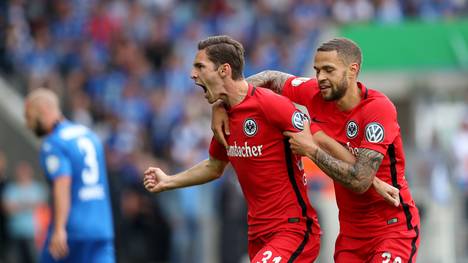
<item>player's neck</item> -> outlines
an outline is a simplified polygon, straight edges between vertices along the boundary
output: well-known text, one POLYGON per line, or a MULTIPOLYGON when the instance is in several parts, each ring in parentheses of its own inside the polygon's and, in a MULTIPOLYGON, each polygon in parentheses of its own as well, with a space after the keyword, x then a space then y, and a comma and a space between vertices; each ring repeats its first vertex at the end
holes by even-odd
POLYGON ((50 134, 52 132, 63 119, 63 117, 61 114, 57 113, 50 113, 49 118, 47 118, 46 123, 47 130, 50 134))
POLYGON ((361 100, 361 89, 360 91, 358 84, 357 86, 357 82, 353 82, 353 84, 349 87, 348 88, 345 94, 342 98, 337 101, 337 105, 340 110, 343 111, 349 111, 351 110, 359 104, 361 100))
POLYGON ((224 101, 229 105, 227 106, 231 107, 235 106, 243 101, 246 96, 247 95, 249 86, 247 82, 243 79, 242 80, 234 81, 230 81, 226 86, 227 95, 225 100, 224 101))

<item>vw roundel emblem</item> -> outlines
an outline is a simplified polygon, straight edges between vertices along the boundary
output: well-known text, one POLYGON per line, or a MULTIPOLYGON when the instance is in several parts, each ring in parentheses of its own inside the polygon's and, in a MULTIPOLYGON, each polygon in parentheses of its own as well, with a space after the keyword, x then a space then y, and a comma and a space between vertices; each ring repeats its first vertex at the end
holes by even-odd
POLYGON ((384 129, 382 125, 376 122, 372 122, 367 125, 365 131, 366 140, 373 143, 378 143, 383 141, 384 139, 384 129))
POLYGON ((254 119, 249 118, 244 121, 244 132, 247 136, 251 137, 255 135, 257 133, 258 129, 257 123, 256 123, 254 119))
POLYGON ((347 123, 346 130, 346 134, 349 139, 352 139, 356 137, 358 133, 359 129, 358 125, 354 121, 350 121, 347 123))
POLYGON ((304 113, 297 111, 295 111, 292 117, 292 123, 295 128, 302 131, 304 128, 304 120, 308 119, 308 118, 304 113))

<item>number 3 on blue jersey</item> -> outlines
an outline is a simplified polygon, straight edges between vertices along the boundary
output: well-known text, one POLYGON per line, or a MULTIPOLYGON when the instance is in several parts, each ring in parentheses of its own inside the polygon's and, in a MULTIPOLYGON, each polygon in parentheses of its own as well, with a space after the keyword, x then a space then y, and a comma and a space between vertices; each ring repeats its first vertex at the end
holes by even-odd
POLYGON ((85 137, 80 137, 77 142, 77 144, 80 150, 84 155, 84 161, 85 167, 83 167, 82 174, 81 176, 84 184, 87 185, 92 185, 97 183, 99 179, 99 167, 97 157, 96 150, 92 142, 89 138, 85 137))

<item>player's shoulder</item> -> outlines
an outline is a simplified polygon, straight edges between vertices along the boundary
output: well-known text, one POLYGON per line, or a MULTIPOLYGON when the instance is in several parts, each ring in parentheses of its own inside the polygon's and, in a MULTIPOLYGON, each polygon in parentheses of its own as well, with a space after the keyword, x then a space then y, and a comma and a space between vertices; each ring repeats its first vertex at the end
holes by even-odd
POLYGON ((44 138, 43 145, 50 144, 48 145, 59 147, 65 145, 70 141, 79 137, 86 136, 94 136, 90 129, 83 125, 79 124, 66 120, 59 123, 49 135, 44 138))
POLYGON ((275 105, 275 103, 291 103, 291 101, 287 98, 283 96, 272 91, 272 90, 261 87, 258 87, 254 89, 256 90, 252 90, 252 96, 256 97, 259 103, 263 105, 267 104, 271 104, 275 105))
POLYGON ((283 94, 287 96, 291 96, 295 98, 295 100, 306 99, 313 97, 317 95, 320 95, 320 91, 319 86, 317 79, 313 78, 299 77, 290 77, 286 82, 283 88, 283 94))
POLYGON ((63 121, 55 131, 54 131, 56 135, 57 136, 62 140, 68 141, 79 137, 86 136, 92 134, 91 130, 87 127, 83 125, 79 124, 69 121, 63 121))
POLYGON ((40 154, 44 156, 46 156, 55 152, 60 151, 62 151, 60 149, 64 148, 63 142, 56 137, 51 134, 52 135, 47 136, 43 141, 40 148, 40 154))
POLYGON ((274 99, 282 97, 284 96, 282 96, 269 89, 261 87, 256 87, 252 89, 251 94, 253 96, 262 99, 274 99))
POLYGON ((392 101, 382 92, 377 90, 371 89, 367 89, 364 100, 365 104, 369 107, 385 109, 389 110, 393 110, 396 108, 395 107, 392 101))
POLYGON ((382 92, 378 90, 371 88, 366 88, 366 94, 364 94, 364 96, 366 99, 380 101, 384 102, 386 101, 390 101, 388 97, 382 92))
POLYGON ((51 150, 52 148, 57 147, 61 147, 61 146, 64 142, 59 135, 58 131, 59 131, 58 127, 45 137, 44 138, 41 149, 46 152, 51 150))

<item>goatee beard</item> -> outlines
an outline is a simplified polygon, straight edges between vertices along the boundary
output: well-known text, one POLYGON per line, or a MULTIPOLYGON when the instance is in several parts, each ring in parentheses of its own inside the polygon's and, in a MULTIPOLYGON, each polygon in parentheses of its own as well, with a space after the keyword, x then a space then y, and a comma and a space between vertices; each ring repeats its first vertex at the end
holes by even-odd
POLYGON ((38 137, 40 138, 46 135, 47 133, 46 129, 43 127, 42 123, 38 120, 37 120, 35 129, 34 130, 34 134, 38 137))

